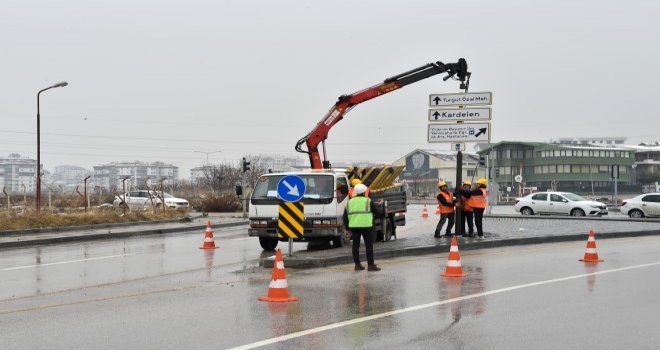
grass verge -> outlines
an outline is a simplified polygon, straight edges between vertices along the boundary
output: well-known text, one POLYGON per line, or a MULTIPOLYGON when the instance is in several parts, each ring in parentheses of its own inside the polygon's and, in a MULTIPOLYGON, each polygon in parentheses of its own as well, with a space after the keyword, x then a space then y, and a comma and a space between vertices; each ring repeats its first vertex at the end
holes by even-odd
POLYGON ((85 213, 76 212, 74 213, 45 213, 37 214, 33 212, 18 213, 5 211, 0 213, 0 231, 6 231, 26 229, 53 227, 63 227, 115 223, 123 223, 143 221, 153 221, 168 220, 187 217, 188 211, 183 211, 169 210, 165 213, 161 213, 155 214, 149 211, 135 211, 124 214, 121 211, 109 210, 87 212, 85 213))

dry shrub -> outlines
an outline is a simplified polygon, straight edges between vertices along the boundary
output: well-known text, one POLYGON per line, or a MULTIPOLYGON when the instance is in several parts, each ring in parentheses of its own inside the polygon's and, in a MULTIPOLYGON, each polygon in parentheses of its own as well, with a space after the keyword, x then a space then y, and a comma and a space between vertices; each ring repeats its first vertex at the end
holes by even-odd
POLYGON ((214 194, 210 193, 206 193, 188 199, 193 207, 199 211, 210 212, 237 212, 242 210, 242 206, 240 201, 235 194, 231 193, 214 194))
POLYGON ((169 210, 165 213, 161 213, 155 214, 149 211, 138 211, 128 212, 124 216, 121 210, 116 210, 91 210, 86 213, 82 212, 59 213, 45 212, 38 214, 34 212, 26 212, 22 213, 18 212, 4 211, 0 211, 0 231, 50 227, 63 227, 87 225, 113 223, 165 220, 170 219, 184 218, 187 217, 187 212, 183 211, 169 210))

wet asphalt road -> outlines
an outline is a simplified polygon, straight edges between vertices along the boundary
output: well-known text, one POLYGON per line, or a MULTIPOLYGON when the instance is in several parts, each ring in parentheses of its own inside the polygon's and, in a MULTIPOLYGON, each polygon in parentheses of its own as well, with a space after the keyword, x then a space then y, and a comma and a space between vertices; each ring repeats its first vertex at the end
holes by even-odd
MULTIPOLYGON (((614 348, 655 349, 660 340, 657 328, 660 323, 660 237, 598 240, 598 253, 606 262, 590 264, 578 262, 584 253, 585 244, 581 242, 527 246, 465 252, 460 255, 467 277, 449 280, 438 275, 444 270, 446 254, 379 262, 383 272, 352 272, 352 266, 307 270, 287 270, 290 292, 301 299, 295 303, 277 304, 259 302, 257 297, 267 294, 271 271, 253 267, 246 255, 252 250, 261 251, 251 240, 244 251, 231 253, 215 249, 210 266, 205 251, 190 252, 189 245, 199 246, 199 236, 165 237, 165 243, 153 238, 125 240, 125 249, 109 242, 94 245, 88 256, 135 255, 29 268, 7 270, 6 252, 2 251, 0 318, 0 343, 3 349, 78 348, 184 348, 215 349, 246 345, 267 340, 266 348, 370 349, 395 348, 499 349, 614 348), (11 296, 5 291, 8 280, 14 292, 25 297, 11 296), (272 339, 293 333, 290 339, 272 339), (34 288, 41 288, 37 296, 34 288)), ((43 259, 71 258, 56 247, 42 247, 43 259)), ((239 237, 232 243, 228 232, 225 244, 243 245, 239 237)), ((35 261, 14 261, 27 266, 35 261)))

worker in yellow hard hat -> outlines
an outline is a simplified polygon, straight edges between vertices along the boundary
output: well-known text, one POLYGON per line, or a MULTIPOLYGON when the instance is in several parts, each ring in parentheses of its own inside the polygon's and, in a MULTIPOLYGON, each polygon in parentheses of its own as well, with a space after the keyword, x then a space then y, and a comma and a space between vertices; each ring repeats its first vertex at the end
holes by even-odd
MULTIPOLYGON (((474 233, 474 215, 473 208, 470 206, 468 197, 461 196, 462 208, 462 219, 460 232, 469 237, 473 237, 474 233)), ((469 191, 472 186, 472 182, 468 180, 464 180, 462 185, 462 189, 469 191)))
MULTIPOLYGON (((483 227, 482 223, 483 219, 483 214, 487 204, 487 181, 485 178, 481 178, 476 181, 476 189, 461 189, 459 192, 461 196, 467 198, 467 205, 473 210, 474 216, 474 220, 477 231, 478 238, 483 238, 483 227)), ((470 235, 465 235, 470 237, 470 235)))
POLYGON ((443 226, 446 220, 448 223, 445 232, 445 236, 451 236, 451 230, 454 225, 454 208, 456 201, 453 194, 448 189, 446 182, 440 181, 438 184, 439 192, 436 197, 437 198, 441 216, 435 230, 434 237, 439 238, 443 226))

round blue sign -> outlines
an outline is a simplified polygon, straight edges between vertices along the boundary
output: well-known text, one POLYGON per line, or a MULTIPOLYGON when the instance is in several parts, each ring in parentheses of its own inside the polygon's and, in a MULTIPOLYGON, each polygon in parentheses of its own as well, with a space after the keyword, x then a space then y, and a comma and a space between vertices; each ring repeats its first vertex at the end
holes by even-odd
POLYGON ((298 202, 304 196, 306 188, 304 182, 299 176, 290 175, 282 178, 278 183, 277 189, 278 195, 281 199, 287 202, 298 202))

